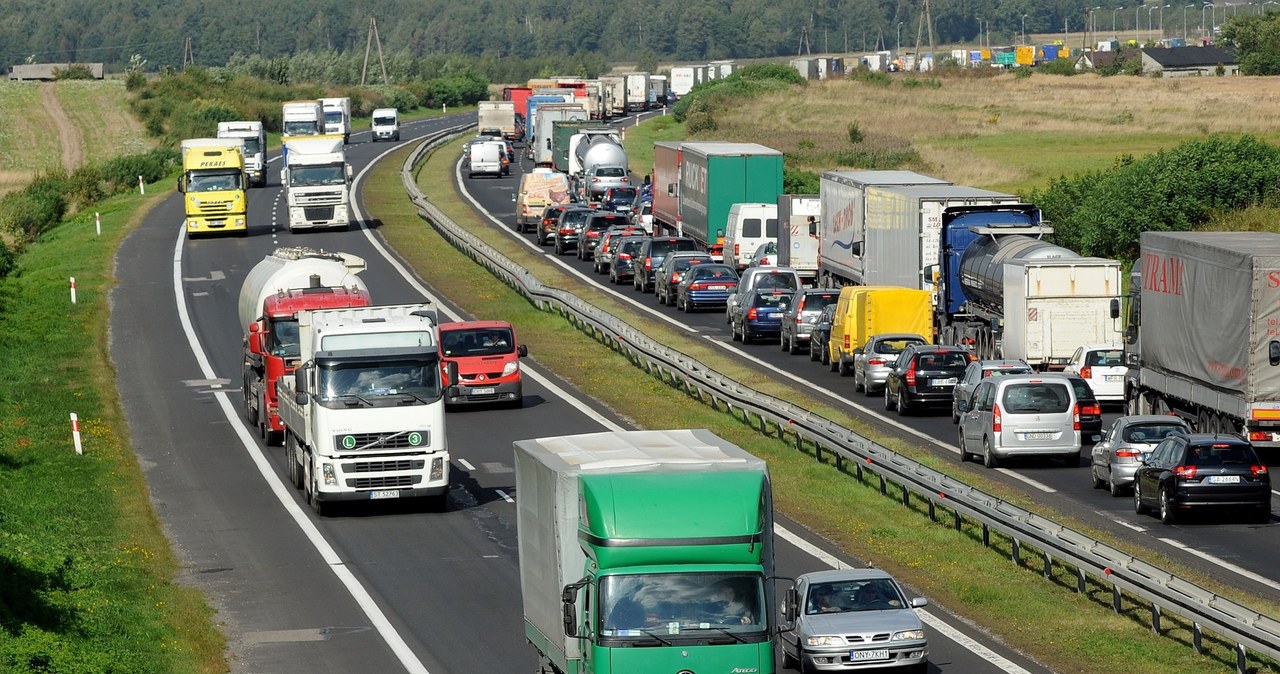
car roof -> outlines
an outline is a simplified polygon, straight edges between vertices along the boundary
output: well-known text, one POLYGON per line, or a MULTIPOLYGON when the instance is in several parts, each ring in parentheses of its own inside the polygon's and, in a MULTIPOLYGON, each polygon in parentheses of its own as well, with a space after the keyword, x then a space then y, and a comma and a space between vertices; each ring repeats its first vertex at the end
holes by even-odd
POLYGON ((1191 434, 1183 434, 1187 438, 1188 444, 1196 445, 1213 444, 1231 444, 1252 446, 1252 444, 1236 435, 1201 433, 1193 433, 1191 434))
POLYGON ((960 352, 969 353, 968 349, 959 346, 951 345, 925 344, 921 345, 913 345, 912 347, 917 353, 940 352, 960 352))
POLYGON ((1183 419, 1174 415, 1129 415, 1118 418, 1123 425, 1131 425, 1155 423, 1179 423, 1186 427, 1190 425, 1183 419))
POLYGON ((886 333, 882 334, 872 335, 871 340, 876 340, 876 341, 893 339, 916 338, 924 340, 924 336, 914 333, 886 333))
POLYGON ((982 368, 1005 367, 1030 367, 1026 362, 1014 359, 993 359, 989 360, 983 360, 977 361, 982 368))
POLYGON ((877 568, 852 568, 817 571, 804 574, 799 578, 806 580, 811 584, 846 581, 861 581, 877 579, 894 579, 889 573, 877 568))
POLYGON ((1094 344, 1083 346, 1084 351, 1113 350, 1123 350, 1123 345, 1117 344, 1094 344))
POLYGON ((504 328, 510 328, 514 327, 508 322, 499 320, 475 320, 472 321, 443 322, 437 327, 441 331, 468 330, 481 329, 504 328))

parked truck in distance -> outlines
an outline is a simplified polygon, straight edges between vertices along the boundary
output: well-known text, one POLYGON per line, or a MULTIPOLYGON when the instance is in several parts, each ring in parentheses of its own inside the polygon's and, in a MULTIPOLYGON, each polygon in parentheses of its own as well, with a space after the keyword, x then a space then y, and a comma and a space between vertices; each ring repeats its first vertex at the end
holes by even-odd
MULTIPOLYGON (((342 309, 305 310, 298 312, 299 364, 293 374, 280 377, 277 383, 285 438, 285 458, 291 483, 303 490, 308 503, 319 516, 334 502, 414 498, 428 499, 437 510, 446 508, 450 474, 436 312, 426 303, 342 309)), ((457 364, 446 364, 448 381, 458 382, 457 364)))
POLYGON ((650 73, 643 72, 624 73, 625 82, 626 100, 625 109, 629 112, 638 112, 647 109, 650 99, 650 73))
MULTIPOLYGON (((1273 450, 1280 447, 1280 235, 1257 232, 1148 232, 1141 233, 1140 256, 1132 272, 1124 325, 1125 356, 1129 367, 1124 388, 1128 414, 1175 414, 1191 422, 1198 432, 1241 434, 1257 448, 1273 450)), ((1112 306, 1112 316, 1121 317, 1119 300, 1112 306)))
POLYGON ((191 236, 223 232, 235 232, 242 236, 247 236, 247 202, 245 190, 244 160, 243 156, 244 140, 240 138, 185 139, 180 143, 182 168, 177 189, 183 196, 186 233, 191 236))
POLYGON ((577 103, 549 104, 540 104, 537 109, 533 139, 530 148, 534 165, 550 167, 554 165, 553 142, 555 122, 572 121, 587 122, 588 116, 585 107, 577 103))
POLYGON ((770 482, 765 462, 705 430, 603 432, 514 442, 520 574, 526 638, 539 654, 541 671, 562 674, 675 672, 774 672, 772 636, 774 627, 772 506, 770 482))
POLYGON ((285 166, 283 174, 288 212, 288 229, 292 232, 304 229, 332 228, 345 229, 350 227, 350 205, 349 184, 351 180, 351 168, 346 162, 344 146, 341 138, 335 135, 286 140, 285 166))
POLYGON ((324 98, 320 99, 323 115, 323 135, 338 135, 342 137, 344 145, 349 143, 352 123, 351 108, 351 102, 349 97, 342 97, 338 98, 324 98))
POLYGON ((604 111, 607 118, 626 116, 628 107, 627 86, 626 77, 619 75, 607 75, 600 78, 602 84, 605 102, 604 111))
POLYGON ((517 140, 516 131, 516 112, 515 103, 511 101, 479 101, 477 105, 478 109, 478 129, 498 129, 501 133, 502 138, 513 142, 517 140))
POLYGON ((239 297, 240 324, 246 330, 243 345, 242 386, 247 421, 269 445, 282 444, 284 427, 280 419, 276 383, 281 376, 292 373, 300 358, 298 312, 302 310, 369 306, 370 302, 367 287, 357 275, 367 267, 364 259, 345 253, 332 253, 305 247, 286 247, 277 249, 252 268, 243 283, 239 297))
MULTIPOLYGON (((690 237, 709 249, 723 235, 730 209, 735 204, 745 202, 774 204, 783 192, 782 179, 783 157, 781 152, 758 144, 721 142, 683 142, 679 149, 679 181, 674 185, 655 184, 655 191, 679 192, 678 218, 676 223, 662 222, 669 229, 674 228, 677 234, 690 237)), ((655 202, 655 226, 658 221, 655 202)), ((655 151, 655 163, 659 157, 655 151)))
POLYGON ((266 176, 266 135, 262 121, 234 121, 218 123, 217 132, 217 138, 242 138, 244 143, 243 149, 244 171, 250 185, 258 187, 265 187, 267 181, 266 176))

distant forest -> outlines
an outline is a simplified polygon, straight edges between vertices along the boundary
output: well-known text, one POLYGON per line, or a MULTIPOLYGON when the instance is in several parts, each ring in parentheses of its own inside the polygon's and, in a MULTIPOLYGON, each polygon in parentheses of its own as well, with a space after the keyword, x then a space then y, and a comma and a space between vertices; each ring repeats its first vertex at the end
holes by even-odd
MULTIPOLYGON (((182 65, 187 37, 196 65, 225 66, 234 54, 272 58, 308 51, 358 52, 363 58, 371 16, 376 19, 384 53, 422 57, 446 54, 492 59, 506 58, 565 57, 628 63, 652 59, 688 61, 794 55, 798 52, 839 52, 915 46, 922 0, 493 0, 289 0, 0 0, 0 50, 4 65, 27 62, 104 61, 119 71, 134 53, 146 59, 148 69, 182 65)), ((1072 0, 930 0, 936 43, 976 43, 981 29, 994 44, 1009 43, 1024 28, 1030 32, 1080 31, 1089 3, 1072 0)), ((1122 30, 1136 20, 1145 23, 1150 12, 1115 11, 1098 11, 1096 25, 1107 30, 1117 20, 1122 30)))

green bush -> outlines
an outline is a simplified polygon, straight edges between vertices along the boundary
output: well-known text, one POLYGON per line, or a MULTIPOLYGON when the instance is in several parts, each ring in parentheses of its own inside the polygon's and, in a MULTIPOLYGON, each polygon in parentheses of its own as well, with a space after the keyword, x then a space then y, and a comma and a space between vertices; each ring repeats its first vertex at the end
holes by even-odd
POLYGON ((65 195, 67 188, 67 174, 59 168, 41 174, 28 186, 22 190, 10 193, 0 200, 0 226, 21 244, 35 241, 45 232, 60 223, 69 208, 65 195))
POLYGON ((1048 74, 1070 76, 1076 75, 1079 71, 1075 69, 1074 61, 1068 58, 1063 58, 1049 61, 1040 64, 1037 68, 1042 74, 1048 74))
POLYGON ((89 80, 96 79, 93 74, 90 68, 84 64, 75 63, 69 64, 67 68, 55 68, 53 74, 55 80, 89 80))
POLYGON ((1041 207, 1046 219, 1055 224, 1055 241, 1061 245, 1084 254, 1130 261, 1137 257, 1141 231, 1188 231, 1210 220, 1214 214, 1274 201, 1280 193, 1280 149, 1250 136, 1234 137, 1218 135, 1190 142, 1136 160, 1128 156, 1120 158, 1111 168, 1057 179, 1046 188, 1033 191, 1028 198, 1041 207))
POLYGON ((901 80, 902 86, 907 89, 918 88, 939 89, 943 86, 941 80, 931 77, 908 77, 901 80))
POLYGON ((1015 78, 1020 79, 1025 79, 1031 77, 1033 74, 1033 69, 1024 65, 1020 65, 1012 69, 1015 78))
POLYGON ((863 134, 860 127, 857 122, 850 122, 847 128, 847 136, 850 143, 855 145, 861 143, 863 140, 863 134))
POLYGON ((820 175, 809 171, 783 167, 783 191, 787 194, 819 194, 820 175))

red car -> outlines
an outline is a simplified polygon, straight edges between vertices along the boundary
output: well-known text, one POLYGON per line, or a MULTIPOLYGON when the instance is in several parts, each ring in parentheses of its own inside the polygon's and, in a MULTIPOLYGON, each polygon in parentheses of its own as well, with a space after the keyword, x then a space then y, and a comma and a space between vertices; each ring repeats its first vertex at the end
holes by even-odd
MULTIPOLYGON (((439 328, 442 372, 447 372, 447 362, 457 362, 459 380, 454 396, 446 394, 446 406, 451 407, 462 404, 493 403, 504 403, 514 407, 523 407, 522 377, 519 359, 528 355, 527 347, 517 343, 514 327, 508 322, 491 321, 443 322, 439 328)), ((445 374, 445 385, 450 385, 445 374)))

